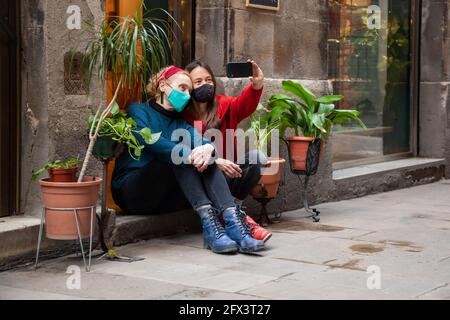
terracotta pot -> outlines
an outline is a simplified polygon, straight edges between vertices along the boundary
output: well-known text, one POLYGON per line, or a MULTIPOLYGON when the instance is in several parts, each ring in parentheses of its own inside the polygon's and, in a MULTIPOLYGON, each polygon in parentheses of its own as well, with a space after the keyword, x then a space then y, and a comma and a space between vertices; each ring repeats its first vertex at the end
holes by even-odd
POLYGON ((262 175, 260 180, 256 186, 251 190, 251 195, 256 199, 267 198, 269 199, 274 198, 277 194, 281 177, 281 173, 283 170, 285 163, 285 159, 279 158, 269 158, 267 166, 262 168, 262 175))
POLYGON ((48 170, 49 176, 50 176, 49 181, 54 182, 77 182, 76 175, 78 168, 78 166, 74 166, 72 167, 67 169, 53 168, 48 170))
POLYGON ((296 136, 287 138, 287 140, 289 145, 291 162, 292 162, 292 167, 296 170, 306 170, 306 164, 307 154, 308 148, 311 142, 315 139, 311 137, 304 137, 296 136))
MULTIPOLYGON (((74 208, 96 206, 98 198, 98 194, 99 188, 103 179, 96 177, 85 177, 82 183, 75 182, 63 183, 50 182, 49 179, 41 179, 40 183, 42 195, 43 206, 47 208, 74 208)), ((73 211, 68 211, 54 210, 46 209, 45 224, 47 238, 61 240, 73 240, 78 239, 77 227, 75 217, 73 211)), ((90 236, 91 214, 91 209, 78 210, 78 219, 82 238, 86 238, 90 236)), ((96 224, 95 216, 93 222, 94 232, 96 224)), ((95 215, 95 207, 94 208, 94 215, 95 215)))

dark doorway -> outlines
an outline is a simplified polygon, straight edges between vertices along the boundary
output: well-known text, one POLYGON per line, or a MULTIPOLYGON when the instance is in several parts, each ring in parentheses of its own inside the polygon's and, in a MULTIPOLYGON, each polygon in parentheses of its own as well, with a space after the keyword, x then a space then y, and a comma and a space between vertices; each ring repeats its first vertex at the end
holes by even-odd
POLYGON ((12 215, 18 212, 18 187, 19 161, 18 157, 19 139, 19 134, 18 109, 19 111, 18 76, 19 72, 18 65, 19 43, 18 39, 19 23, 19 1, 0 0, 0 216, 7 216, 12 215))
MULTIPOLYGON (((175 20, 178 26, 172 21, 168 21, 170 29, 169 36, 172 59, 171 63, 183 68, 194 59, 195 46, 194 48, 195 38, 195 1, 173 0, 145 0, 146 10, 150 11, 156 9, 163 9, 170 13, 175 20)), ((168 18, 160 11, 152 11, 152 15, 156 18, 164 19, 168 18)))

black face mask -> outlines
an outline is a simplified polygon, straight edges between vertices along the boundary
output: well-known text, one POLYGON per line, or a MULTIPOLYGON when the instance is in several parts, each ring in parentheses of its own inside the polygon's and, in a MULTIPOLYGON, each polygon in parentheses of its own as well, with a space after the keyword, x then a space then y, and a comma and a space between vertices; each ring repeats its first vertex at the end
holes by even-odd
POLYGON ((192 92, 192 98, 197 101, 202 103, 209 102, 214 98, 215 92, 215 88, 213 85, 209 84, 205 84, 194 90, 192 92))

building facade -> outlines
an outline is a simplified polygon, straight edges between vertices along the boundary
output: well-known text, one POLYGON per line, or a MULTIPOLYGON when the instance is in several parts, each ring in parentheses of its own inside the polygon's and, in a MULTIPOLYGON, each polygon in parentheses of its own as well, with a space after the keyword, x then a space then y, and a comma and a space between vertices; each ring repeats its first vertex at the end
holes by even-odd
MULTIPOLYGON (((369 130, 361 130, 351 124, 336 127, 323 152, 318 173, 311 180, 309 191, 310 202, 317 203, 339 200, 436 181, 450 175, 450 44, 448 29, 450 1, 412 0, 298 0, 258 1, 236 0, 161 0, 146 2, 149 10, 153 7, 165 8, 177 19, 181 27, 171 44, 175 64, 184 65, 195 58, 204 60, 210 64, 219 79, 221 92, 237 96, 249 81, 225 78, 225 63, 232 61, 243 61, 251 58, 259 63, 266 77, 263 105, 272 94, 281 92, 281 80, 290 79, 303 83, 317 94, 342 94, 346 98, 338 107, 359 110, 369 130)), ((1 0, 2 19, 0 61, 1 66, 0 191, 1 216, 21 215, 38 216, 41 211, 39 184, 31 180, 32 171, 50 159, 84 155, 87 143, 87 118, 93 108, 106 100, 107 93, 94 82, 87 88, 80 79, 67 72, 67 57, 71 49, 83 46, 82 29, 68 29, 68 19, 79 13, 83 21, 97 22, 106 14, 126 14, 133 11, 138 1, 126 0, 23 0, 14 2, 1 0)), ((269 211, 273 213, 301 208, 303 204, 302 182, 285 167, 279 196, 268 204, 269 211)), ((100 174, 100 164, 93 161, 88 171, 100 174)), ((247 203, 253 213, 257 213, 259 206, 250 198, 247 203)), ((281 155, 287 158, 285 146, 281 146, 281 155)))

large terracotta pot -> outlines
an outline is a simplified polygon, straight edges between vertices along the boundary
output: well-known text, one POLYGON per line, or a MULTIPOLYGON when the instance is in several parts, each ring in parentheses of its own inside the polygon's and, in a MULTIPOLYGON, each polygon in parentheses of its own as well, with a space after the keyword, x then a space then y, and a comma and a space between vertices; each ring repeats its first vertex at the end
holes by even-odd
POLYGON ((315 139, 311 137, 305 137, 295 136, 287 138, 288 143, 290 151, 290 155, 292 166, 295 170, 306 170, 306 165, 307 153, 310 143, 315 139))
POLYGON ((281 177, 281 173, 283 170, 285 163, 285 159, 279 158, 269 158, 266 166, 262 168, 262 175, 260 180, 256 186, 251 190, 251 195, 256 199, 266 198, 269 199, 275 198, 277 194, 281 177))
POLYGON ((54 182, 77 182, 76 175, 78 167, 77 165, 67 169, 53 168, 52 168, 48 170, 49 176, 49 181, 54 182))
MULTIPOLYGON (((72 208, 89 207, 94 206, 94 215, 98 198, 99 187, 103 180, 98 177, 85 177, 83 182, 61 183, 50 182, 49 179, 41 179, 40 184, 41 188, 43 205, 47 208, 72 208)), ((73 211, 69 211, 53 210, 47 209, 45 217, 46 234, 48 239, 67 240, 73 240, 78 239, 77 226, 73 211)), ((81 237, 86 238, 90 236, 91 216, 91 209, 77 210, 81 237)), ((95 215, 94 218, 93 229, 96 225, 95 215)))

